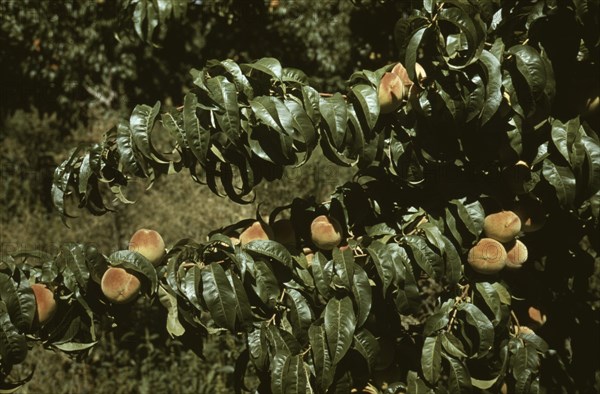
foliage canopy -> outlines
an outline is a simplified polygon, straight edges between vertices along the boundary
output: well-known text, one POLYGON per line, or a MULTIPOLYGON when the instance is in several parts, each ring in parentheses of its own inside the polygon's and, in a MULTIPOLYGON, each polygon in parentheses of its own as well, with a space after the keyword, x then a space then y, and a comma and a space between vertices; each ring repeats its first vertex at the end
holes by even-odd
MULTIPOLYGON (((168 309, 167 330, 201 355, 203 337, 226 330, 243 335, 247 344, 236 365, 237 391, 245 390, 244 376, 250 364, 258 373, 261 392, 406 392, 498 392, 505 383, 511 393, 537 392, 545 388, 589 392, 598 384, 598 300, 589 285, 598 243, 600 204, 600 144, 591 113, 583 113, 588 92, 577 88, 575 80, 598 67, 597 1, 424 1, 421 9, 398 21, 393 32, 411 85, 408 101, 394 113, 381 114, 378 95, 381 79, 394 65, 352 73, 345 93, 323 94, 311 86, 305 73, 269 57, 250 62, 210 60, 203 69, 192 69, 193 84, 179 108, 161 113, 161 104, 135 106, 130 118, 109 130, 102 142, 78 148, 56 169, 52 195, 59 214, 68 217, 67 202, 72 199, 95 215, 108 212, 106 199, 113 196, 128 204, 127 185, 136 177, 150 184, 161 176, 186 169, 194 180, 239 203, 250 201, 256 184, 280 178, 286 167, 303 165, 319 146, 333 163, 357 168, 354 181, 339 185, 327 203, 298 198, 272 212, 219 228, 203 241, 184 239, 171 246, 158 268, 134 251, 118 251, 105 255, 90 244, 66 244, 56 256, 32 250, 3 257, 0 278, 0 355, 3 375, 26 357, 29 337, 66 353, 84 352, 94 345, 116 307, 105 301, 99 289, 99 279, 108 266, 122 266, 140 275, 144 293, 168 309), (518 236, 530 252, 528 261, 520 270, 484 275, 466 264, 468 250, 483 237, 484 217, 494 212, 519 209, 534 203, 543 211, 544 227, 518 236), (237 246, 229 237, 256 221, 272 224, 280 217, 290 217, 296 242, 286 246, 272 240, 258 240, 237 246), (330 251, 318 250, 311 238, 310 222, 319 215, 333 216, 342 226, 345 244, 330 251), (35 327, 32 282, 48 283, 58 296, 58 317, 43 327, 35 327), (548 322, 535 321, 526 311, 533 306, 548 315, 548 322), (421 82, 416 79, 417 61, 428 74, 421 82), (516 176, 515 165, 526 163, 526 176, 516 176), (315 255, 309 261, 305 247, 315 255)), ((597 73, 588 77, 597 84, 597 73)))

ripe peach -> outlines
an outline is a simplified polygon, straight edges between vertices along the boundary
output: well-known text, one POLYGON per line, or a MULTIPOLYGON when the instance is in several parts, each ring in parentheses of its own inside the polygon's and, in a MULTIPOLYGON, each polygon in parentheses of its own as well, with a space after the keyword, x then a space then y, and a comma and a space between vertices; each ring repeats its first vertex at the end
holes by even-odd
POLYGON ((57 304, 54 298, 54 294, 46 285, 39 283, 31 285, 35 298, 36 304, 36 308, 35 313, 34 322, 39 323, 41 326, 51 320, 55 313, 57 309, 57 304))
POLYGON ((262 223, 258 221, 255 221, 240 234, 239 241, 242 246, 254 240, 266 240, 273 239, 274 237, 273 231, 270 226, 265 223, 262 223))
POLYGON ((104 274, 101 281, 101 289, 106 298, 112 302, 118 304, 127 303, 135 299, 139 293, 141 286, 141 282, 135 275, 120 267, 109 267, 104 274))
POLYGON ((528 257, 528 251, 526 246, 519 240, 515 240, 507 245, 506 246, 507 255, 506 266, 509 269, 518 269, 522 267, 523 263, 525 263, 528 257))
POLYGON ((319 249, 326 250, 330 250, 339 245, 342 239, 342 229, 340 223, 335 218, 324 215, 320 215, 313 220, 311 224, 311 234, 312 240, 319 249))
POLYGON ((155 266, 159 265, 160 262, 165 253, 165 244, 161 235, 156 230, 140 229, 134 233, 129 242, 129 251, 135 251, 141 254, 155 266))
POLYGON ((390 113, 396 110, 403 104, 406 90, 405 86, 401 78, 396 73, 386 72, 381 79, 378 91, 378 98, 380 106, 380 112, 384 114, 386 113, 390 113))
POLYGON ((502 211, 494 214, 487 215, 484 219, 483 229, 486 237, 494 239, 501 242, 510 242, 518 235, 521 229, 521 221, 515 213, 511 211, 502 211))
POLYGON ((473 269, 475 271, 482 274, 493 274, 498 272, 505 267, 507 255, 504 246, 499 242, 490 238, 482 238, 476 245, 469 250, 467 261, 473 269))
POLYGON ((285 246, 292 247, 296 246, 296 236, 294 228, 292 223, 290 219, 281 219, 276 221, 272 224, 272 228, 274 235, 274 240, 280 243, 285 246))
POLYGON ((531 179, 531 173, 529 165, 523 161, 519 161, 511 166, 506 168, 503 172, 503 176, 508 186, 513 193, 517 194, 521 194, 526 193, 526 182, 531 179))

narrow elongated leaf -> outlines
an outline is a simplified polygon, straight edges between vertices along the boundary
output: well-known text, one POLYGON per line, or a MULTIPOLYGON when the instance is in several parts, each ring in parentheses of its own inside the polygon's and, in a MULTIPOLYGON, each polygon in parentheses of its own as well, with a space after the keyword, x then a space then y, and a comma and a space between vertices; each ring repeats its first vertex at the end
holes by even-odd
POLYGON ((264 261, 256 260, 254 263, 255 290, 260 298, 269 308, 274 308, 280 293, 279 283, 272 270, 264 261))
POLYGON ((357 307, 357 327, 361 327, 367 320, 371 309, 372 301, 372 292, 369 277, 359 264, 354 263, 354 273, 355 273, 352 285, 352 292, 353 298, 357 307))
POLYGON ((0 272, 0 299, 5 303, 10 319, 16 328, 22 332, 29 332, 33 322, 36 307, 36 303, 33 291, 30 286, 27 278, 22 271, 16 270, 13 275, 14 279, 5 274, 0 272))
POLYGON ((469 303, 462 303, 458 305, 458 309, 466 312, 466 319, 467 323, 474 327, 477 331, 479 339, 479 345, 476 354, 476 356, 480 358, 484 356, 489 352, 493 345, 494 333, 493 325, 483 312, 473 304, 469 303))
POLYGON ((333 273, 333 263, 328 263, 325 257, 321 252, 318 252, 314 255, 311 267, 311 271, 314 278, 314 282, 320 294, 328 300, 332 295, 332 291, 330 287, 329 287, 333 273))
POLYGON ((388 258, 385 245, 379 241, 375 241, 366 249, 373 262, 375 266, 383 285, 382 289, 384 297, 386 293, 388 288, 392 282, 394 278, 394 267, 392 264, 392 260, 388 258))
POLYGON ((285 389, 286 372, 287 372, 285 367, 288 361, 291 356, 286 353, 278 353, 274 355, 270 366, 271 372, 271 392, 274 394, 286 394, 285 389))
POLYGON ((347 249, 342 251, 338 248, 334 248, 332 253, 333 257, 334 271, 339 279, 341 284, 347 289, 350 290, 353 282, 354 272, 354 266, 355 266, 353 254, 351 249, 347 249))
POLYGON ((209 89, 212 99, 221 107, 219 111, 214 111, 215 116, 221 129, 233 142, 238 142, 240 135, 240 119, 239 108, 237 98, 237 92, 234 84, 221 75, 207 80, 207 88, 209 89))
POLYGON ((451 393, 470 393, 472 390, 471 379, 469 371, 465 364, 461 360, 442 354, 448 363, 449 367, 448 369, 449 381, 449 389, 451 393))
POLYGON ((245 289, 241 280, 237 275, 230 270, 227 270, 226 273, 231 285, 233 289, 236 302, 236 313, 237 319, 242 326, 246 326, 250 324, 253 320, 253 316, 249 299, 245 289))
POLYGON ((202 271, 202 279, 203 297, 215 323, 222 327, 227 328, 232 331, 235 331, 236 306, 235 296, 225 273, 220 264, 214 263, 205 267, 202 271))
POLYGON ((250 253, 252 255, 257 255, 266 257, 274 260, 291 269, 293 265, 293 260, 291 255, 287 249, 284 246, 277 242, 269 240, 254 240, 243 246, 243 250, 250 253))
POLYGON ((476 289, 483 299, 494 315, 494 320, 491 322, 495 325, 499 323, 502 317, 500 305, 501 305, 500 297, 496 290, 491 283, 485 282, 478 282, 476 285, 476 289))
POLYGON ((294 355, 287 358, 284 366, 283 377, 283 389, 282 394, 306 394, 311 392, 304 363, 301 355, 294 355))
POLYGON ((544 177, 552 186, 555 190, 559 201, 562 207, 571 207, 575 199, 575 192, 576 182, 574 174, 568 167, 557 165, 550 158, 543 161, 542 173, 544 177))
POLYGON ((0 300, 0 359, 8 366, 20 363, 25 360, 28 351, 26 337, 18 333, 17 329, 11 321, 4 301, 0 300))
POLYGON ((423 345, 421 357, 421 366, 424 378, 430 383, 434 384, 439 380, 441 373, 441 365, 442 347, 441 336, 438 336, 432 337, 426 337, 423 345))
POLYGON ((423 271, 430 277, 435 279, 441 276, 444 268, 442 258, 433 251, 422 237, 415 235, 407 235, 405 239, 412 252, 416 262, 423 271))
POLYGON ((517 68, 527 82, 533 96, 537 97, 542 94, 546 85, 546 72, 544 63, 538 51, 528 45, 516 45, 508 49, 508 52, 516 57, 516 62, 517 68))
POLYGON ((166 324, 167 332, 173 337, 180 336, 185 333, 185 329, 179 320, 178 311, 177 298, 161 285, 158 290, 158 296, 161 303, 168 311, 166 324))
POLYGON ((274 58, 262 58, 252 63, 248 63, 241 65, 243 70, 248 68, 260 71, 278 80, 281 80, 283 72, 280 62, 274 58))
MULTIPOLYGON (((196 114, 197 104, 197 98, 195 94, 190 92, 184 97, 183 122, 183 127, 185 134, 185 140, 187 143, 189 148, 197 159, 202 165, 206 165, 206 159, 209 148, 209 142, 210 136, 208 131, 201 127, 196 114)), ((176 122, 172 123, 176 126, 176 122)))
POLYGON ((367 123, 368 128, 373 130, 379 116, 380 108, 377 91, 373 86, 365 84, 358 84, 351 87, 353 95, 357 98, 367 123))
POLYGON ((486 88, 486 99, 481 114, 481 125, 485 125, 497 111, 502 101, 502 91, 501 93, 502 83, 501 66, 499 60, 491 53, 486 50, 483 50, 479 59, 485 70, 487 79, 486 88))
POLYGON ((367 362, 370 371, 376 363, 378 355, 380 351, 380 347, 379 343, 375 337, 371 332, 366 329, 359 329, 354 336, 353 344, 353 348, 357 350, 363 357, 367 362))
POLYGON ((160 102, 156 102, 156 104, 152 107, 145 105, 139 105, 135 107, 129 119, 132 136, 133 141, 139 151, 146 157, 150 158, 152 149, 151 148, 150 135, 156 118, 160 110, 160 102))
POLYGON ((444 350, 451 356, 458 358, 463 358, 467 357, 466 352, 462 343, 457 337, 450 332, 441 332, 442 340, 442 345, 444 350))
POLYGON ((319 324, 313 324, 309 329, 309 339, 312 353, 317 385, 321 390, 322 392, 326 392, 333 381, 335 369, 332 365, 331 357, 328 348, 325 328, 322 322, 319 324))
POLYGON ((324 311, 324 323, 329 351, 331 355, 333 365, 336 365, 346 353, 351 346, 356 325, 356 319, 351 299, 349 297, 345 297, 340 300, 336 298, 330 299, 324 311))
POLYGON ((294 289, 286 289, 288 304, 290 307, 290 321, 294 335, 300 342, 305 343, 308 339, 308 330, 310 327, 313 320, 313 313, 307 300, 303 294, 294 289))

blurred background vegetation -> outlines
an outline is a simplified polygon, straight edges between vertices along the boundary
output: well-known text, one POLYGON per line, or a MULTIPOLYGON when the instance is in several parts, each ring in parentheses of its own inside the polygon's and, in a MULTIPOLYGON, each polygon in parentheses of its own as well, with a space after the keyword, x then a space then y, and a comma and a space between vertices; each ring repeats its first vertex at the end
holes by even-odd
MULTIPOLYGON (((355 69, 374 69, 397 60, 393 37, 394 22, 422 2, 402 0, 184 0, 186 9, 182 16, 162 22, 150 37, 140 38, 131 20, 137 0, 98 0, 70 1, 0 0, 0 220, 0 245, 4 254, 26 249, 41 249, 53 252, 64 242, 93 242, 106 254, 126 247, 130 235, 141 226, 158 230, 169 246, 182 238, 202 239, 211 230, 255 215, 259 202, 262 216, 298 196, 325 199, 335 186, 350 178, 353 172, 329 164, 321 155, 315 155, 305 167, 288 171, 282 180, 259 186, 255 203, 240 207, 209 192, 208 188, 193 183, 185 173, 160 180, 150 191, 137 190, 138 203, 128 206, 114 204, 115 213, 96 218, 82 212, 65 227, 51 206, 50 189, 53 170, 76 144, 96 141, 122 117, 128 117, 135 104, 152 104, 159 99, 168 106, 179 106, 191 81, 190 68, 203 66, 207 60, 231 58, 240 63, 268 56, 277 57, 284 66, 301 68, 311 77, 313 86, 323 93, 344 90, 345 81, 355 69)), ((205 345, 202 359, 166 334, 163 310, 146 299, 141 299, 123 311, 117 327, 86 356, 76 360, 38 347, 14 373, 15 377, 25 377, 35 365, 34 379, 23 388, 21 393, 226 393, 231 392, 233 364, 241 343, 237 338, 227 335, 210 339, 205 345)))

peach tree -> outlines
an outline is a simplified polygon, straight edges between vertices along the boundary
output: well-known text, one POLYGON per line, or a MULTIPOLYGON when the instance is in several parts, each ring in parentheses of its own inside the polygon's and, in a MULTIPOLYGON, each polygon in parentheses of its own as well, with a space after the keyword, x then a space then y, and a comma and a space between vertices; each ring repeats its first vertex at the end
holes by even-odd
POLYGON ((146 181, 148 187, 161 176, 188 170, 193 180, 240 204, 252 202, 255 185, 284 177, 286 168, 304 165, 318 148, 332 163, 357 169, 352 181, 338 185, 327 202, 296 198, 287 205, 214 230, 203 240, 183 239, 166 247, 158 234, 147 230, 133 236, 128 250, 100 251, 91 243, 65 243, 55 255, 33 250, 3 256, 0 267, 0 373, 3 393, 14 391, 29 378, 7 381, 12 366, 25 360, 30 342, 38 341, 48 348, 75 354, 87 352, 97 343, 100 331, 110 329, 116 311, 141 294, 165 307, 167 332, 201 355, 204 338, 228 330, 246 341, 235 366, 235 390, 281 393, 379 393, 538 392, 548 390, 591 392, 599 387, 599 367, 597 254, 600 206, 600 142, 598 138, 598 38, 597 1, 424 1, 423 8, 398 21, 394 29, 400 61, 377 70, 360 70, 349 76, 347 92, 331 94, 315 91, 302 71, 284 67, 272 57, 241 65, 231 60, 211 60, 202 69, 192 69, 193 84, 180 108, 140 105, 97 144, 78 148, 55 170, 52 199, 60 215, 67 219, 70 200, 97 216, 110 212, 110 198, 129 204, 127 189, 132 182, 146 181), (245 376, 250 369, 259 377, 259 387, 247 387, 245 376))

